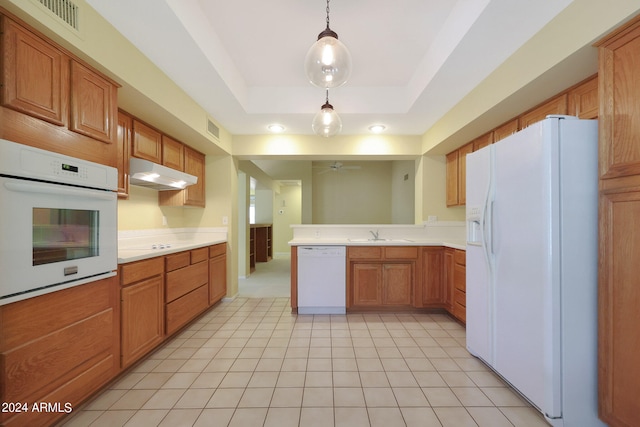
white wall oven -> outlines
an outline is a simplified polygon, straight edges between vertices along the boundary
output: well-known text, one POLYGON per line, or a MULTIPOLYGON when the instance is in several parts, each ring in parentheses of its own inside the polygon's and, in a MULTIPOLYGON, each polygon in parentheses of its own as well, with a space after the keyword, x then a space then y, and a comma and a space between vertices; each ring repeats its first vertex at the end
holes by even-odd
POLYGON ((0 306, 17 301, 112 276, 117 267, 117 169, 0 139, 0 306))

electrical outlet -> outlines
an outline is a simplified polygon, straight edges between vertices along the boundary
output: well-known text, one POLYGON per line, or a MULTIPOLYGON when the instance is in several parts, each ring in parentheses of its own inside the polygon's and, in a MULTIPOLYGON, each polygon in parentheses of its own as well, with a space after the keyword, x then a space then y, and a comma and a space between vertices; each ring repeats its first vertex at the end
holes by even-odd
POLYGON ((163 215, 162 218, 162 224, 163 226, 167 226, 168 224, 167 217, 163 215))
POLYGON ((222 224, 224 225, 228 225, 228 216, 223 216, 222 219, 222 224))

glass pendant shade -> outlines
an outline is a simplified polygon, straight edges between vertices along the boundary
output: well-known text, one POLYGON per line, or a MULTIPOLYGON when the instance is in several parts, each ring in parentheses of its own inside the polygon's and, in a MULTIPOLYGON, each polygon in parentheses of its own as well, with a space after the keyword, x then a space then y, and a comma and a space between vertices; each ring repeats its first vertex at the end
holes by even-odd
POLYGON ((336 33, 329 29, 320 33, 317 41, 313 44, 307 53, 304 65, 306 74, 310 82, 314 85, 323 88, 334 88, 343 85, 348 79, 350 75, 352 67, 351 55, 345 45, 338 40, 336 33))
POLYGON ((312 130, 318 135, 324 137, 330 137, 340 133, 342 126, 341 119, 330 104, 326 103, 321 107, 321 109, 315 116, 312 123, 312 130))

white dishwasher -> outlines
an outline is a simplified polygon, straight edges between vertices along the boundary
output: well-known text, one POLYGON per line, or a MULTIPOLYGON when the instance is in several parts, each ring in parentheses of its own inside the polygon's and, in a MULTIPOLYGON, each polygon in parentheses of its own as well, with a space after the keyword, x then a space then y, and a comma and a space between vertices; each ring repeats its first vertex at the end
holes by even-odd
POLYGON ((346 310, 346 246, 298 246, 297 253, 297 264, 298 314, 344 314, 346 310))

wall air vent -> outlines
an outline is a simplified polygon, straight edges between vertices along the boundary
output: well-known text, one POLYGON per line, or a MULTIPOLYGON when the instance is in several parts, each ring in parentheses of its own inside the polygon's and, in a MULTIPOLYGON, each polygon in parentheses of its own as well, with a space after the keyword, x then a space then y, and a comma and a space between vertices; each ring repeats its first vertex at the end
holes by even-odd
POLYGON ((213 136, 217 139, 219 139, 219 130, 218 126, 216 126, 210 118, 207 118, 207 132, 213 136))
POLYGON ((76 30, 79 30, 78 23, 78 18, 79 8, 76 4, 69 0, 38 0, 40 3, 73 28, 76 30))

